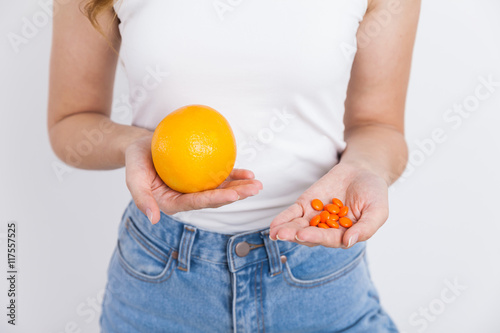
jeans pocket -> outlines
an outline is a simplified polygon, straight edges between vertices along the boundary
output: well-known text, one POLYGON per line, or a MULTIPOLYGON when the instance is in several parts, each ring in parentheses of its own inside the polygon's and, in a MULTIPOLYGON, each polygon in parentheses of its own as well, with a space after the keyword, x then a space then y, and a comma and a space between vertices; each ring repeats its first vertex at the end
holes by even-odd
POLYGON ((358 247, 354 247, 348 250, 327 248, 320 246, 310 248, 303 246, 299 246, 296 253, 292 253, 286 261, 284 269, 284 277, 289 285, 301 288, 314 288, 334 281, 346 275, 356 268, 363 259, 365 252, 364 246, 358 247))
POLYGON ((117 245, 117 253, 120 264, 127 273, 135 278, 146 282, 159 283, 168 279, 172 271, 173 249, 144 233, 139 229, 131 218, 127 217, 125 222, 119 233, 117 245))

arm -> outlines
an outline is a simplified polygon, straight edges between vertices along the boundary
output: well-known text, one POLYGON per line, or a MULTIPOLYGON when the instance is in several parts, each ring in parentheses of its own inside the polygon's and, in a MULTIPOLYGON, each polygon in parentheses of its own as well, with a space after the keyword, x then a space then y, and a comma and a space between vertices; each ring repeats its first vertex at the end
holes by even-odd
MULTIPOLYGON (((379 34, 359 48, 354 61, 345 104, 346 110, 344 119, 346 148, 341 157, 340 163, 312 186, 291 206, 272 221, 270 236, 281 240, 296 241, 309 246, 322 245, 332 247, 349 247, 360 241, 368 240, 388 218, 388 186, 396 180, 404 170, 407 160, 407 149, 404 137, 404 109, 413 48, 420 6, 420 0, 402 0, 397 14, 392 15, 389 25, 382 27, 379 34), (330 201, 333 195, 344 200, 351 210, 348 216, 356 222, 350 229, 321 229, 309 226, 309 219, 316 214, 309 205, 312 199, 319 198, 325 202, 330 201)), ((379 24, 376 20, 378 12, 388 6, 391 0, 371 0, 366 14, 358 31, 358 40, 370 24, 379 24)))
MULTIPOLYGON (((388 185, 392 184, 403 172, 407 162, 407 149, 404 137, 404 110, 414 42, 420 7, 420 0, 401 0, 398 10, 398 14, 393 14, 388 26, 382 29, 381 33, 370 41, 366 46, 359 49, 354 62, 345 105, 346 111, 344 119, 345 127, 345 139, 347 147, 342 156, 342 162, 369 169, 385 179, 388 185)), ((358 36, 363 33, 369 23, 376 20, 376 13, 386 8, 391 1, 379 0, 372 0, 368 11, 358 31, 358 36)))
POLYGON ((99 24, 104 27, 105 37, 96 31, 80 10, 80 1, 73 0, 59 8, 59 12, 54 16, 53 29, 53 39, 50 68, 50 81, 48 115, 48 126, 50 141, 56 155, 69 165, 86 169, 111 169, 125 166, 125 150, 131 142, 140 137, 148 135, 149 131, 141 128, 113 123, 110 119, 113 87, 118 55, 110 46, 118 51, 120 47, 120 38, 114 13, 111 9, 103 13, 99 18, 99 24))
POLYGON ((229 178, 215 190, 189 194, 182 194, 167 187, 159 178, 154 168, 150 151, 152 133, 146 129, 114 123, 110 119, 113 87, 120 43, 120 38, 113 8, 108 9, 99 16, 97 22, 104 33, 104 37, 93 27, 80 9, 81 0, 71 0, 59 8, 59 12, 54 16, 53 39, 50 73, 50 85, 48 115, 48 126, 50 141, 56 155, 68 164, 85 169, 111 169, 125 166, 127 185, 137 206, 154 224, 160 220, 160 210, 168 214, 189 210, 222 206, 258 193, 262 186, 260 182, 253 179, 253 173, 247 170, 233 170, 229 178))

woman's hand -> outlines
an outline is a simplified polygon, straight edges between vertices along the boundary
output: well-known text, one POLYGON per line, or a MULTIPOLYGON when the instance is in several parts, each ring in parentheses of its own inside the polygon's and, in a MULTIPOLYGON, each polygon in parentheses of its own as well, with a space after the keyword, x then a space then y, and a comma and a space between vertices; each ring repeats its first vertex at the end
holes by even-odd
POLYGON ((345 164, 341 162, 301 195, 295 203, 277 216, 271 223, 270 238, 275 239, 290 241, 309 246, 322 245, 326 247, 336 247, 349 248, 357 242, 367 240, 384 224, 388 217, 388 184, 383 178, 368 170, 345 164), (331 203, 332 198, 338 198, 343 201, 345 205, 349 207, 349 212, 347 216, 353 220, 353 226, 348 229, 341 227, 337 229, 325 229, 309 226, 310 219, 319 213, 311 208, 311 199, 319 198, 324 204, 331 203))
POLYGON ((184 211, 219 207, 257 194, 262 188, 260 181, 254 179, 254 174, 250 170, 234 169, 226 180, 217 189, 187 194, 180 193, 169 188, 157 174, 153 164, 151 153, 151 135, 138 139, 127 148, 125 153, 126 179, 127 186, 132 195, 134 201, 138 207, 148 218, 154 224, 160 220, 160 210, 169 215, 184 211))

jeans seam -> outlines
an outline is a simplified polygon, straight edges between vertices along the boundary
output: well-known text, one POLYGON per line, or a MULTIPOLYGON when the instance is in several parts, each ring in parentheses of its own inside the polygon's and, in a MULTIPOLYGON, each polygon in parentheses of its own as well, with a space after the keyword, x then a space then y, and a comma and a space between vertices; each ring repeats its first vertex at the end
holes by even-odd
MULTIPOLYGON (((159 243, 160 243, 166 247, 170 248, 169 249, 173 248, 172 246, 160 238, 158 237, 153 233, 149 233, 149 237, 159 243)), ((136 225, 132 216, 128 216, 127 219, 128 219, 134 224, 135 228, 136 229, 141 231, 142 232, 136 225)))
MULTIPOLYGON (((226 260, 221 262, 215 262, 197 255, 192 255, 191 258, 195 258, 201 261, 202 261, 218 265, 222 265, 224 266, 228 265, 230 260, 226 258, 226 260)), ((288 253, 296 248, 296 246, 292 248, 291 248, 286 251, 281 253, 282 254, 284 255, 288 253)), ((267 259, 263 259, 260 261, 264 261, 267 259)), ((257 261, 253 263, 257 263, 259 261, 257 261)))
POLYGON ((261 285, 260 292, 260 304, 262 319, 262 327, 263 333, 265 333, 265 320, 263 308, 263 301, 262 292, 263 286, 262 288, 263 274, 263 268, 264 264, 262 263, 260 267, 261 274, 260 281, 261 285))
POLYGON ((134 278, 135 279, 145 282, 150 283, 161 283, 169 279, 173 272, 171 268, 172 264, 172 258, 171 256, 162 272, 158 277, 147 278, 140 275, 133 271, 132 272, 132 268, 127 266, 122 260, 124 260, 121 255, 120 253, 118 257, 118 259, 120 266, 124 269, 125 273, 134 278), (166 276, 165 277, 166 273, 170 270, 170 273, 166 276))
POLYGON ((232 250, 234 242, 235 241, 231 241, 230 246, 230 253, 229 258, 231 262, 230 268, 234 270, 235 271, 236 271, 236 267, 234 257, 233 253, 232 255, 233 249, 232 250))
POLYGON ((287 274, 284 274, 284 278, 287 284, 291 286, 304 289, 308 289, 318 287, 332 282, 337 280, 346 275, 356 268, 361 262, 365 254, 365 250, 363 250, 356 258, 342 268, 331 274, 317 281, 311 282, 306 281, 302 282, 296 281, 299 280, 294 278, 290 268, 286 262, 286 268, 287 274))
POLYGON ((182 241, 179 247, 178 266, 178 267, 185 268, 184 259, 185 253, 185 249, 187 242, 187 237, 182 237, 182 241))
POLYGON ((255 301, 255 305, 257 324, 257 331, 261 330, 260 329, 259 314, 258 306, 257 287, 257 269, 255 269, 254 278, 254 285, 255 301))
POLYGON ((199 256, 192 255, 191 258, 200 260, 201 261, 207 262, 213 264, 226 266, 227 264, 227 260, 224 262, 217 262, 206 259, 199 256))
POLYGON ((142 236, 136 231, 132 228, 129 228, 130 223, 127 223, 126 226, 125 226, 131 237, 134 238, 141 247, 148 252, 153 256, 164 263, 167 263, 168 259, 168 257, 163 255, 155 246, 151 244, 142 236), (153 252, 153 251, 157 253, 153 253, 153 252))
POLYGON ((275 263, 276 259, 276 250, 275 243, 271 241, 270 244, 270 249, 271 255, 270 262, 272 275, 277 275, 277 271, 275 274, 274 272, 276 265, 275 263))
POLYGON ((186 269, 190 270, 191 254, 192 248, 194 240, 195 234, 195 230, 188 227, 187 229, 189 233, 187 242, 186 243, 186 257, 185 255, 186 263, 186 269))

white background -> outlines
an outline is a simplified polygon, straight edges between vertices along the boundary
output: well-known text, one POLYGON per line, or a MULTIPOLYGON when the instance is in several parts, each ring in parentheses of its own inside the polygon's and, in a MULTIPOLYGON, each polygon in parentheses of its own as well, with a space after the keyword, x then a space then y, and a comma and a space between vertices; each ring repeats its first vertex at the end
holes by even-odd
MULTIPOLYGON (((403 332, 467 332, 500 333, 500 243, 498 239, 500 224, 498 209, 500 205, 500 86, 461 121, 460 126, 443 118, 449 108, 467 101, 473 103, 480 76, 500 82, 500 0, 434 0, 424 1, 416 45, 407 106, 407 134, 414 170, 409 169, 404 180, 395 184, 391 193, 391 215, 389 221, 368 243, 372 274, 380 293, 382 302, 403 332), (443 131, 446 141, 419 148, 417 141, 426 142, 437 128, 443 131), (456 283, 462 287, 449 289, 456 283), (429 311, 426 318, 422 311, 429 311)), ((18 222, 18 325, 14 328, 6 324, 7 285, 4 273, 0 273, 0 332, 97 332, 100 298, 105 285, 107 265, 115 243, 118 222, 129 197, 124 181, 124 170, 108 171, 87 171, 63 168, 51 150, 46 133, 46 114, 51 23, 40 21, 38 31, 15 51, 7 37, 8 32, 20 34, 24 18, 32 22, 33 16, 45 13, 37 1, 2 1, 0 7, 0 153, 0 263, 2 272, 6 271, 6 226, 9 221, 18 222)), ((123 77, 119 72, 115 98, 127 92, 123 77)))

